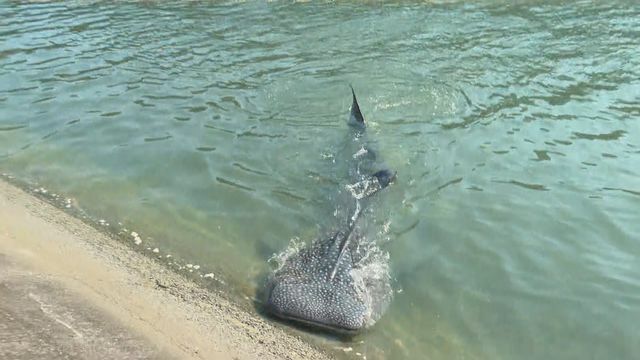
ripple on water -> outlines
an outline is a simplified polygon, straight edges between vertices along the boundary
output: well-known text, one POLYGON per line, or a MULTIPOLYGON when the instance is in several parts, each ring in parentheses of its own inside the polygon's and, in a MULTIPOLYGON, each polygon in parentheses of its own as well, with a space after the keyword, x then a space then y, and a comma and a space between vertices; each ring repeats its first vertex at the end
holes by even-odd
POLYGON ((197 151, 206 152, 211 152, 216 150, 216 147, 206 146, 201 146, 196 148, 197 151))
POLYGON ((254 169, 242 164, 238 162, 234 162, 232 165, 235 167, 240 169, 246 172, 258 175, 267 176, 268 174, 267 172, 259 170, 254 169))
POLYGON ((573 133, 575 137, 580 139, 595 140, 617 140, 624 136, 627 132, 623 130, 616 130, 609 133, 599 134, 593 134, 577 132, 573 133))
POLYGON ((26 128, 30 125, 26 124, 22 124, 18 125, 14 125, 0 126, 0 131, 12 131, 19 130, 25 128, 26 128))
POLYGON ((150 137, 144 138, 144 142, 154 142, 168 140, 174 137, 171 135, 165 135, 167 136, 154 137, 150 137))
POLYGON ((239 189, 246 191, 252 192, 256 191, 256 190, 250 187, 241 184, 235 181, 226 179, 221 177, 216 177, 215 179, 220 183, 239 189))

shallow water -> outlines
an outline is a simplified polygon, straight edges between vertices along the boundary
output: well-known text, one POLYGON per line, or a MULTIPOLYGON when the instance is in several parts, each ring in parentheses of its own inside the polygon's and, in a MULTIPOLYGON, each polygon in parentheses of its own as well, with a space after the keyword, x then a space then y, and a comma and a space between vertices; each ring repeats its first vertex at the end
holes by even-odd
POLYGON ((298 237, 304 240, 320 235, 331 216, 330 190, 340 179, 332 169, 350 106, 349 82, 355 86, 369 129, 388 165, 398 171, 398 181, 378 200, 375 217, 389 252, 396 294, 388 312, 373 329, 346 344, 315 336, 329 346, 353 347, 346 357, 386 358, 473 359, 633 359, 640 350, 640 241, 640 121, 640 5, 636 2, 579 2, 568 5, 532 1, 514 5, 500 2, 379 5, 159 3, 27 3, 0 1, 0 170, 66 195, 91 215, 138 231, 146 245, 214 272, 241 296, 252 297, 268 267, 266 260, 298 237))

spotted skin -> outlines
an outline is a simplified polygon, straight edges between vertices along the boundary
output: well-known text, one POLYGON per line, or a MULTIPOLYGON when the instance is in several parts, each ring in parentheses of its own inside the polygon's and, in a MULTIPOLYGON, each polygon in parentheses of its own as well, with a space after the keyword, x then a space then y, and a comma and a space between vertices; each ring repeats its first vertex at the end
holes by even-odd
POLYGON ((281 317, 339 331, 356 331, 366 326, 368 318, 369 310, 357 290, 355 281, 350 273, 358 256, 357 250, 351 245, 341 256, 334 277, 330 278, 340 252, 339 241, 345 233, 339 232, 326 241, 315 241, 308 247, 302 249, 288 260, 286 264, 278 271, 273 281, 268 301, 268 306, 273 313, 281 317))
POLYGON ((385 298, 377 302, 367 298, 366 286, 389 289, 388 277, 381 277, 378 284, 366 284, 353 273, 361 270, 361 261, 366 255, 367 248, 361 244, 360 234, 357 223, 368 203, 371 196, 387 186, 395 179, 395 174, 385 169, 376 172, 372 171, 376 163, 375 152, 367 150, 364 119, 352 88, 353 100, 349 122, 350 128, 348 147, 354 155, 347 158, 349 165, 349 177, 353 188, 357 188, 365 195, 349 194, 342 211, 342 215, 348 215, 340 230, 333 232, 331 236, 318 239, 286 259, 284 264, 273 275, 268 283, 266 309, 278 317, 337 332, 353 333, 362 330, 372 324, 372 311, 384 307, 385 298))

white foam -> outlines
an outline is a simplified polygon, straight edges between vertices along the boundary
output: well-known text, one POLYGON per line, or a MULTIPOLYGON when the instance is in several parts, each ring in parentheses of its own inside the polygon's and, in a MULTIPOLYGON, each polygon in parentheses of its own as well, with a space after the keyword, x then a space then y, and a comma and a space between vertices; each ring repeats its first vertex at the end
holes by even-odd
POLYGON ((349 184, 345 186, 349 191, 354 198, 359 200, 367 197, 373 194, 382 189, 382 187, 376 177, 374 177, 360 181, 353 184, 349 184))
POLYGON ((305 244, 297 237, 293 237, 295 238, 290 239, 289 245, 281 252, 273 255, 267 262, 272 265, 274 273, 276 272, 282 268, 282 267, 290 257, 299 252, 305 244))
POLYGON ((366 304, 369 311, 368 316, 367 326, 371 326, 380 318, 387 308, 393 297, 393 291, 391 285, 389 258, 388 252, 384 251, 373 242, 365 242, 361 244, 364 255, 354 266, 350 273, 354 281, 357 294, 361 301, 366 304))

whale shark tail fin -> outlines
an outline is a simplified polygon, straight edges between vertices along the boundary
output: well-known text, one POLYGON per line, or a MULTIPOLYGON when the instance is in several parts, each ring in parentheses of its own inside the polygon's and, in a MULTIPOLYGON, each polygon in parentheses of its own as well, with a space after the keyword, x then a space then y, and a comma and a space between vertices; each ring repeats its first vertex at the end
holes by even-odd
POLYGON ((350 117, 349 124, 355 126, 357 126, 363 128, 365 127, 365 121, 356 98, 355 92, 352 86, 350 85, 352 93, 353 100, 352 101, 350 117))

